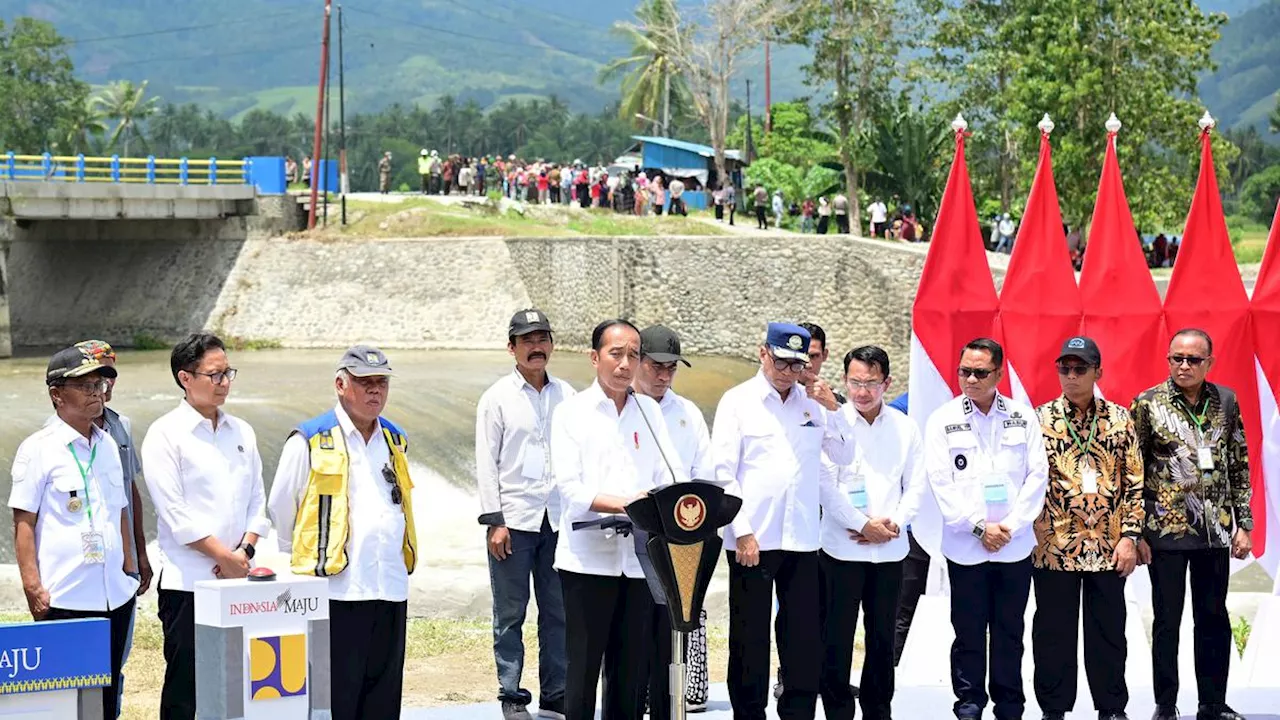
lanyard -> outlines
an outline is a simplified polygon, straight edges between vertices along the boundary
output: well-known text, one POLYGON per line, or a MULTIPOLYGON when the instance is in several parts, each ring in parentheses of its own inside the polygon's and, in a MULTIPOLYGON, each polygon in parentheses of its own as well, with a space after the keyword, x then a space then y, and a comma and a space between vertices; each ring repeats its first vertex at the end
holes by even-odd
POLYGON ((1080 436, 1075 429, 1073 422, 1068 418, 1066 423, 1069 431, 1076 445, 1080 450, 1082 458, 1088 456, 1091 445, 1095 436, 1098 420, 1098 411, 1095 409, 1091 423, 1088 440, 1082 442, 1080 436))
POLYGON ((1184 396, 1179 395, 1177 401, 1186 409, 1188 414, 1196 428, 1200 442, 1200 446, 1204 447, 1206 442, 1205 426, 1208 422, 1209 408, 1209 398, 1207 392, 1202 389, 1203 396, 1200 403, 1200 414, 1187 403, 1184 396))
MULTIPOLYGON (((989 415, 983 417, 990 423, 991 427, 989 432, 990 438, 988 443, 976 427, 970 427, 978 443, 981 452, 991 464, 994 471, 996 458, 994 448, 998 450, 998 446, 996 443, 996 436, 1000 429, 1000 421, 996 418, 989 415)), ((971 426, 976 424, 972 417, 970 420, 971 426)))
POLYGON ((546 427, 547 417, 549 413, 550 395, 552 388, 549 377, 541 392, 529 385, 528 389, 533 392, 533 397, 529 398, 534 410, 536 429, 536 440, 539 444, 546 445, 548 440, 546 427))
POLYGON ((72 443, 68 443, 67 448, 71 453, 78 469, 82 477, 85 495, 85 502, 86 510, 91 528, 92 526, 92 514, 88 481, 87 477, 92 468, 94 462, 96 458, 97 445, 92 446, 87 466, 81 463, 72 443))

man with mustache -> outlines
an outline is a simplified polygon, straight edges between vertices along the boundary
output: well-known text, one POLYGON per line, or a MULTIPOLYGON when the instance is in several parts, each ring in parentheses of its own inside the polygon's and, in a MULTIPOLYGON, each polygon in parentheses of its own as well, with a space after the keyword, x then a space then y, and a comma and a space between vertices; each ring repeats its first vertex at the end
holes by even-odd
POLYGON ((564 605, 560 580, 553 568, 560 524, 560 505, 551 464, 550 427, 557 407, 576 392, 564 381, 547 373, 547 366, 554 349, 552 330, 546 315, 533 308, 516 311, 508 327, 508 351, 515 360, 515 369, 494 383, 481 397, 477 409, 475 452, 481 511, 479 522, 486 527, 493 606, 494 653, 504 719, 527 720, 532 694, 520 686, 525 657, 522 629, 530 596, 530 575, 538 606, 540 717, 563 718, 566 665, 564 605))

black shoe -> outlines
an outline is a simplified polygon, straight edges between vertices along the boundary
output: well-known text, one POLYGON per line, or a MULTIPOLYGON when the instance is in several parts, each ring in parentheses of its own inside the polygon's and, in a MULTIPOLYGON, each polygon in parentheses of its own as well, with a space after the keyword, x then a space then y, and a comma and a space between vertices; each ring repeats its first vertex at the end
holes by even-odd
POLYGON ((1061 712, 1045 712, 1042 716, 1042 720, 1065 720, 1065 713, 1061 712))
POLYGON ((1128 716, 1123 712, 1099 712, 1098 716, 1099 720, 1129 720, 1128 716))
POLYGON ((1241 715, 1225 704, 1216 704, 1212 705, 1200 705, 1196 716, 1197 720, 1246 720, 1245 716, 1241 715))
POLYGON ((1152 717, 1152 720, 1178 720, 1179 716, 1179 713, 1175 705, 1164 705, 1162 706, 1158 706, 1152 717))

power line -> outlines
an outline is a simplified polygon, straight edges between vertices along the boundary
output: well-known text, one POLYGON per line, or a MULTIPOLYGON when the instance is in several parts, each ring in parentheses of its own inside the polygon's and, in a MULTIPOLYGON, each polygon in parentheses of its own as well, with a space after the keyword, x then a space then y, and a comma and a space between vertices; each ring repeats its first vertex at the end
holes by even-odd
POLYGON ((42 48, 47 49, 59 47, 68 47, 99 42, 130 39, 160 35, 193 31, 238 24, 253 23, 275 18, 299 14, 302 9, 295 9, 289 11, 219 22, 208 23, 183 27, 162 29, 116 35, 85 38, 69 38, 49 43, 28 43, 12 45, 1 49, 6 50, 15 50, 27 48, 42 48))

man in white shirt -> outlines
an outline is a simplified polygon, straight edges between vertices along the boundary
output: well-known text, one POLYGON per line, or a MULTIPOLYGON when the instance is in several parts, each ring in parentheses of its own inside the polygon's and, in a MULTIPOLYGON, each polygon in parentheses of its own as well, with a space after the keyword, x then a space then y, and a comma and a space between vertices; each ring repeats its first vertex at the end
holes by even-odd
POLYGON ((887 221, 887 207, 881 200, 877 199, 868 206, 868 211, 870 215, 870 228, 871 236, 877 238, 882 238, 887 221))
POLYGON ((394 373, 383 351, 359 344, 345 351, 333 378, 338 402, 333 409, 300 425, 286 440, 268 503, 280 550, 290 555, 292 574, 329 577, 330 625, 342 633, 343 643, 331 643, 332 687, 346 689, 332 694, 334 720, 399 717, 402 692, 409 580, 419 556, 413 518, 406 435, 396 425, 382 417, 394 373))
POLYGON ((887 406, 882 398, 892 382, 889 357, 882 348, 862 345, 844 356, 844 379, 850 402, 839 410, 851 423, 856 449, 852 463, 837 464, 824 459, 823 472, 832 477, 852 506, 855 523, 851 529, 835 521, 831 513, 824 513, 819 561, 822 574, 824 655, 821 693, 827 720, 852 720, 855 698, 849 684, 859 609, 864 613, 865 651, 858 698, 866 720, 890 720, 894 685, 894 642, 897 606, 903 572, 903 561, 909 549, 904 530, 916 515, 928 486, 924 468, 923 446, 917 425, 901 412, 887 406))
POLYGON ((532 694, 520 686, 524 664, 523 626, 530 597, 530 577, 538 605, 540 716, 562 718, 566 665, 562 587, 554 566, 560 519, 560 505, 550 461, 550 426, 559 403, 576 393, 568 383, 547 373, 547 366, 554 349, 551 325, 543 312, 532 308, 516 312, 510 321, 508 350, 515 360, 515 369, 492 385, 479 399, 476 423, 476 472, 481 508, 479 522, 486 527, 489 571, 493 601, 494 654, 504 719, 527 720, 532 694))
POLYGON ((762 366, 758 375, 726 392, 718 406, 712 432, 712 455, 716 469, 716 482, 744 500, 742 508, 723 536, 730 569, 729 693, 736 719, 764 720, 769 690, 770 620, 775 586, 787 639, 778 638, 780 661, 786 668, 785 687, 777 706, 782 718, 814 718, 821 660, 813 645, 819 637, 819 503, 849 528, 854 522, 834 485, 821 479, 821 458, 823 450, 837 463, 852 462, 854 447, 849 419, 835 412, 839 406, 830 394, 811 398, 800 381, 809 359, 810 334, 802 327, 787 323, 770 323, 759 353, 762 366))
POLYGON ((931 414, 925 428, 926 471, 943 520, 942 553, 947 558, 951 592, 952 622, 956 635, 951 652, 953 690, 958 697, 953 710, 958 719, 980 718, 989 699, 993 701, 997 720, 1020 720, 1026 705, 1021 673, 1025 611, 1031 587, 1031 553, 1036 543, 1033 528, 1045 500, 1048 470, 1046 454, 1037 416, 1030 407, 1000 395, 997 388, 1002 377, 1003 351, 997 342, 981 337, 965 345, 958 369, 962 394, 931 414), (990 699, 985 688, 989 632, 990 638, 990 699))
POLYGON ((118 376, 114 368, 104 364, 77 346, 55 353, 47 368, 46 383, 57 417, 21 443, 15 455, 9 504, 14 514, 15 551, 22 583, 32 617, 35 621, 89 618, 109 618, 112 677, 109 686, 103 688, 103 718, 118 716, 121 673, 138 586, 133 548, 133 531, 126 509, 129 503, 117 444, 95 421, 102 413, 108 380, 118 376))
MULTIPOLYGON (((679 457, 668 458, 673 462, 679 462, 684 472, 693 480, 713 481, 714 467, 711 461, 709 431, 701 411, 692 401, 678 395, 671 387, 680 362, 689 367, 689 362, 682 355, 679 335, 663 325, 653 325, 640 331, 641 358, 632 383, 636 393, 652 398, 658 403, 670 437, 679 457)), ((670 713, 669 667, 672 657, 670 618, 666 606, 660 605, 655 608, 654 650, 649 687, 650 720, 666 720, 670 713)), ((686 680, 685 709, 691 713, 705 710, 709 685, 706 636, 706 609, 700 615, 700 628, 686 635, 686 680)))
POLYGON ((230 364, 223 342, 213 334, 195 333, 176 345, 171 354, 171 373, 185 396, 178 406, 153 422, 141 447, 145 479, 157 516, 158 545, 161 553, 158 609, 163 628, 166 669, 159 714, 167 720, 193 720, 196 711, 194 591, 195 582, 220 578, 241 578, 247 576, 257 540, 269 531, 261 463, 254 431, 247 423, 222 411, 237 372, 230 364))
POLYGON ((663 457, 676 458, 659 406, 650 398, 634 394, 630 386, 639 360, 640 339, 638 330, 626 320, 606 320, 593 329, 591 359, 597 378, 589 388, 563 402, 552 421, 552 460, 562 507, 555 566, 561 575, 566 616, 567 679, 565 693, 565 716, 574 720, 595 718, 596 690, 603 658, 603 717, 612 720, 640 720, 644 714, 644 691, 648 678, 654 601, 635 550, 634 538, 596 527, 573 528, 573 523, 608 521, 625 512, 625 505, 656 487, 689 479, 680 466, 668 466, 663 457))

